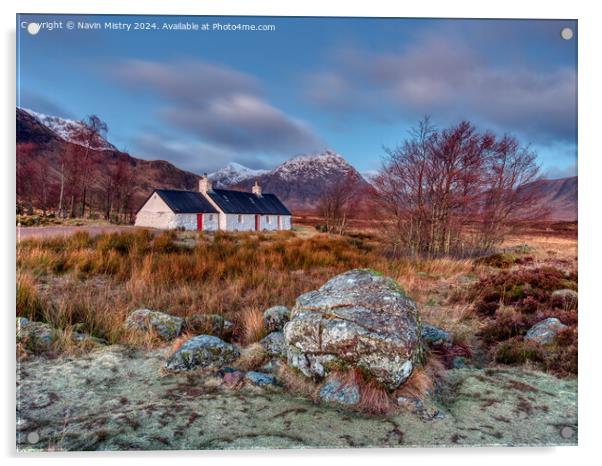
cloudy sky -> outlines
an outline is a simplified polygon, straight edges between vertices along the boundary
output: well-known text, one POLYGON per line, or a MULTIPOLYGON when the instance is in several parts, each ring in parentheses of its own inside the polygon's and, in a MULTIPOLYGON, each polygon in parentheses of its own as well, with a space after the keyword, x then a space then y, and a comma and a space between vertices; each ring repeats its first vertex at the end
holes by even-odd
POLYGON ((298 18, 255 18, 21 15, 17 19, 18 105, 44 113, 79 119, 95 113, 108 123, 110 142, 140 158, 169 160, 180 167, 199 173, 213 170, 233 161, 254 168, 270 168, 293 155, 333 148, 364 173, 379 169, 384 146, 394 147, 406 138, 409 128, 426 114, 440 127, 468 118, 480 128, 513 134, 538 152, 544 175, 552 178, 576 174, 577 25, 575 21, 298 18), (28 35, 22 27, 28 22, 54 21, 95 22, 154 22, 158 29, 141 31, 42 29, 36 36, 28 35), (173 31, 161 29, 163 24, 181 21, 202 23, 274 25, 274 31, 173 31), (562 27, 572 27, 576 35, 570 42, 560 37, 562 27))

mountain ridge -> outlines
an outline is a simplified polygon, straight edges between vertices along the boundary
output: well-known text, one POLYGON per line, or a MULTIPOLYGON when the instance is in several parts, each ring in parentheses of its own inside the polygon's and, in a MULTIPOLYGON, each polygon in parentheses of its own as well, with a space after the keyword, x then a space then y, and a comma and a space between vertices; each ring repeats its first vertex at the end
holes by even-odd
MULTIPOLYGON (((284 161, 270 170, 249 168, 234 161, 209 175, 216 187, 249 191, 256 180, 262 187, 263 191, 275 194, 293 211, 306 212, 315 210, 319 199, 333 183, 351 175, 357 182, 356 189, 360 192, 369 187, 369 182, 339 154, 331 150, 310 154, 301 154, 284 161)), ((91 186, 100 190, 103 179, 120 163, 125 163, 131 170, 132 196, 131 207, 134 212, 153 190, 159 188, 197 190, 200 175, 180 169, 166 160, 144 160, 118 150, 106 140, 106 145, 90 150, 93 163, 91 186)), ((61 157, 72 144, 82 144, 69 140, 69 130, 74 128, 67 123, 74 121, 16 108, 17 143, 32 143, 36 149, 30 154, 20 154, 17 158, 17 170, 29 162, 44 163, 48 165, 50 178, 57 180, 61 157)), ((550 220, 577 220, 577 176, 553 180, 541 179, 524 186, 529 189, 540 190, 543 205, 551 208, 550 220)))

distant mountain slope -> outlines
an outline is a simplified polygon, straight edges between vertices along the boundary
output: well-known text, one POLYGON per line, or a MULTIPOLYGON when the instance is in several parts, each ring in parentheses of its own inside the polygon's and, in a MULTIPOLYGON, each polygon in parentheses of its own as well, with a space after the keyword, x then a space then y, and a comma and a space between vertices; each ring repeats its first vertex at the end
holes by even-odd
POLYGON ((524 186, 525 189, 535 190, 539 191, 541 198, 539 204, 550 210, 549 219, 560 221, 572 221, 577 220, 578 200, 578 176, 559 179, 543 179, 537 180, 524 186))
POLYGON ((289 208, 300 210, 307 210, 315 208, 319 200, 335 181, 345 179, 349 174, 353 174, 359 181, 357 188, 359 190, 368 187, 366 182, 355 168, 336 152, 326 151, 322 153, 298 156, 286 161, 267 173, 247 179, 235 185, 236 188, 247 190, 251 188, 255 181, 258 181, 264 191, 276 194, 289 208))
POLYGON ((209 178, 213 183, 216 188, 223 188, 235 185, 253 177, 257 177, 269 172, 269 170, 253 169, 244 166, 234 162, 232 162, 224 167, 214 172, 209 174, 209 178))
MULTIPOLYGON (((115 149, 111 149, 112 145, 108 143, 101 149, 92 149, 90 154, 91 164, 91 170, 88 177, 91 194, 99 196, 110 173, 115 170, 118 164, 125 163, 129 170, 128 182, 131 187, 132 198, 130 203, 130 207, 134 213, 154 188, 197 189, 199 176, 189 172, 179 169, 169 162, 160 160, 149 161, 136 158, 115 149)), ((68 151, 70 145, 78 144, 65 139, 27 111, 17 108, 16 113, 17 144, 28 143, 34 146, 34 150, 19 152, 17 159, 17 171, 31 163, 43 164, 48 173, 49 181, 56 191, 59 182, 60 174, 61 159, 68 151)))
MULTIPOLYGON (((65 141, 81 145, 88 145, 78 137, 77 134, 82 128, 82 123, 78 121, 44 114, 29 109, 23 108, 17 110, 28 114, 39 121, 43 125, 52 131, 61 139, 65 141)), ((116 150, 116 148, 102 137, 98 137, 91 145, 91 148, 101 150, 116 150)))

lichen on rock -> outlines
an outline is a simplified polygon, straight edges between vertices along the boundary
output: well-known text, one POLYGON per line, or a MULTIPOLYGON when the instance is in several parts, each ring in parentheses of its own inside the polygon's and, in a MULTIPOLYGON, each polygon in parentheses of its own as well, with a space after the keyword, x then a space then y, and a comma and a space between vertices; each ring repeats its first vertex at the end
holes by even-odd
POLYGON ((178 371, 183 370, 190 370, 198 367, 203 368, 219 368, 234 361, 240 354, 237 348, 233 345, 225 342, 219 338, 211 335, 200 335, 189 339, 185 342, 170 356, 165 365, 166 369, 178 371))
POLYGON ((320 289, 300 295, 291 313, 291 319, 284 327, 288 364, 299 369, 307 376, 321 378, 328 374, 328 365, 340 363, 360 367, 389 389, 395 389, 408 378, 422 357, 418 311, 414 302, 405 295, 396 282, 389 278, 363 269, 355 269, 339 275, 326 282, 320 289))

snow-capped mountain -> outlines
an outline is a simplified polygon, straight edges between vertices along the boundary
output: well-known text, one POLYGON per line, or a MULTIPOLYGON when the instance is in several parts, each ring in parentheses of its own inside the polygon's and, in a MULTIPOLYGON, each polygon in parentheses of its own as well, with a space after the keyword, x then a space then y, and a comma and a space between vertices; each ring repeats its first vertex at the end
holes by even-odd
MULTIPOLYGON (((69 142, 84 146, 88 144, 79 138, 76 135, 81 132, 82 126, 82 122, 55 116, 48 115, 25 108, 20 109, 26 112, 55 133, 59 138, 69 142)), ((116 148, 102 137, 97 137, 94 142, 90 145, 92 149, 101 150, 116 150, 116 148)))
POLYGON ((217 188, 222 188, 235 185, 240 183, 247 179, 260 176, 270 171, 269 170, 255 169, 249 168, 235 162, 231 162, 224 167, 208 175, 213 184, 217 188))
POLYGON ((256 180, 260 183, 264 192, 275 193, 289 208, 302 209, 314 208, 318 201, 334 182, 344 179, 351 175, 357 180, 356 189, 360 190, 366 188, 367 184, 359 172, 341 156, 335 152, 330 150, 315 154, 299 155, 282 163, 270 171, 261 175, 250 177, 236 184, 235 187, 249 191, 256 180))

